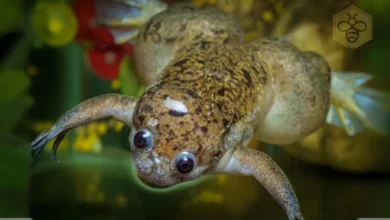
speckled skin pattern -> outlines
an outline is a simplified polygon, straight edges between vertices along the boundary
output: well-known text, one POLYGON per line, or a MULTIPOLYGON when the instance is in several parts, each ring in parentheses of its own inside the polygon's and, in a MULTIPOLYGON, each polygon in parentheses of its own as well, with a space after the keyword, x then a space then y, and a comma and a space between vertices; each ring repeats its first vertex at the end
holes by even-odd
POLYGON ((131 129, 129 140, 134 162, 141 178, 148 183, 163 186, 167 186, 198 178, 204 174, 227 173, 235 173, 254 176, 282 207, 290 220, 303 219, 295 193, 286 175, 270 157, 261 152, 246 147, 253 137, 268 143, 285 144, 295 142, 313 132, 324 124, 329 105, 330 69, 325 60, 315 53, 300 51, 288 42, 271 38, 258 39, 251 42, 244 42, 242 29, 235 18, 215 8, 198 8, 191 4, 177 4, 151 18, 141 29, 135 44, 135 65, 138 73, 144 82, 149 85, 142 96, 138 99, 117 94, 110 94, 85 101, 64 115, 52 129, 40 135, 32 144, 33 149, 40 150, 47 141, 58 135, 53 152, 68 129, 91 121, 110 116, 126 123, 131 129), (175 159, 183 152, 189 153, 195 157, 195 166, 191 172, 184 174, 179 172, 175 165, 175 159), (134 143, 135 134, 142 129, 147 129, 152 135, 151 146, 145 149, 137 148, 134 143))
POLYGON ((258 66, 249 65, 251 57, 247 55, 241 50, 228 45, 221 45, 216 43, 200 41, 180 50, 176 59, 168 65, 160 80, 145 92, 138 102, 135 112, 134 123, 135 130, 142 128, 154 129, 156 151, 158 155, 166 157, 170 160, 181 151, 188 150, 194 153, 197 157, 198 168, 205 168, 217 162, 219 158, 226 151, 223 147, 223 137, 230 127, 238 121, 242 120, 255 110, 258 106, 259 92, 266 80, 266 73, 258 66), (188 109, 188 113, 184 115, 177 115, 160 103, 169 98, 182 102, 188 109), (157 119, 159 123, 153 127, 147 126, 150 119, 157 119))
MULTIPOLYGON (((137 39, 135 50, 137 55, 142 54, 136 58, 136 66, 139 73, 149 73, 152 80, 146 82, 151 86, 139 100, 136 107, 134 121, 135 130, 143 128, 152 129, 155 137, 155 145, 154 152, 170 161, 181 151, 189 151, 194 153, 197 158, 197 169, 191 176, 173 175, 171 180, 161 180, 165 182, 177 182, 179 178, 196 178, 218 160, 226 150, 223 146, 223 137, 231 125, 245 117, 258 106, 259 93, 267 79, 267 75, 260 65, 251 65, 253 57, 245 52, 237 42, 242 42, 242 31, 234 18, 227 14, 222 13, 216 8, 211 8, 198 9, 192 5, 181 4, 152 18, 141 31, 137 39), (168 98, 182 102, 188 109, 188 114, 182 115, 170 114, 170 110, 163 106, 161 102, 168 98), (157 55, 160 51, 163 54, 169 54, 171 58, 166 66, 157 68, 160 72, 152 70, 161 58, 157 55), (158 124, 152 127, 147 124, 152 119, 158 119, 158 124), (215 21, 215 23, 208 23, 204 21, 215 21)), ((148 176, 155 180, 156 176, 148 176)), ((150 156, 145 154, 144 158, 150 156)))
POLYGON ((141 28, 140 33, 137 37, 134 53, 138 55, 134 57, 137 71, 140 73, 140 78, 147 84, 153 82, 155 78, 176 54, 177 51, 191 42, 203 39, 209 39, 221 43, 226 40, 231 43, 235 42, 239 43, 244 42, 243 31, 237 20, 231 15, 224 13, 217 8, 211 7, 198 8, 190 3, 180 3, 171 6, 165 11, 154 16, 141 28))
POLYGON ((250 124, 256 132, 255 137, 270 143, 287 143, 298 140, 307 135, 323 124, 329 102, 330 69, 323 59, 312 53, 300 51, 289 43, 274 39, 266 38, 247 43, 243 43, 243 33, 235 18, 212 7, 198 8, 190 4, 180 4, 155 16, 142 28, 135 45, 136 55, 136 68, 150 87, 138 102, 134 119, 135 130, 142 128, 151 128, 147 124, 150 119, 159 119, 159 124, 152 128, 156 137, 155 152, 172 160, 180 151, 189 150, 188 145, 198 158, 198 168, 204 170, 212 164, 216 163, 226 151, 222 141, 232 125, 250 124), (168 97, 181 101, 190 109, 186 115, 179 117, 169 114, 169 110, 160 104, 168 97), (303 120, 310 123, 302 123, 303 120), (161 64, 167 62, 166 66, 161 64))

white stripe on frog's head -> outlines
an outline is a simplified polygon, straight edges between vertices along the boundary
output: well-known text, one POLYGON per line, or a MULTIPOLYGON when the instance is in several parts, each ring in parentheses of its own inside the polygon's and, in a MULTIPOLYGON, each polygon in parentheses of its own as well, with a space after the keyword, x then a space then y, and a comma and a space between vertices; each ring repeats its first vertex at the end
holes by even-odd
POLYGON ((162 104, 169 109, 183 114, 187 114, 188 112, 187 108, 186 107, 183 102, 172 99, 168 96, 163 102, 162 104))
POLYGON ((155 118, 150 118, 148 121, 148 126, 154 127, 158 125, 159 121, 155 118))

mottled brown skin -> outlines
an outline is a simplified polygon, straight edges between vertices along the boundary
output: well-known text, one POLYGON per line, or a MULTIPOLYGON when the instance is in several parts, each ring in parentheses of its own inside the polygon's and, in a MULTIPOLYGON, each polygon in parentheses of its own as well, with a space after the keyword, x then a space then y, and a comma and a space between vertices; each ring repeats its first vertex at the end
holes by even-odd
POLYGON ((264 153, 246 148, 253 136, 268 143, 292 143, 311 133, 324 123, 329 103, 330 69, 324 59, 313 53, 300 51, 289 43, 270 38, 258 39, 252 42, 244 43, 241 29, 234 17, 228 15, 214 8, 197 8, 192 5, 184 4, 175 6, 155 16, 142 28, 135 45, 135 62, 138 73, 149 86, 139 99, 115 95, 99 97, 93 101, 88 100, 68 113, 50 130, 39 137, 32 143, 34 149, 41 149, 48 140, 59 134, 57 146, 67 129, 94 120, 110 116, 123 121, 131 127, 129 139, 134 161, 140 176, 144 181, 161 186, 167 186, 199 178, 202 174, 229 173, 236 173, 253 176, 262 184, 285 211, 289 219, 303 219, 295 193, 287 177, 273 160, 264 153), (184 151, 194 156, 196 163, 193 170, 186 174, 180 173, 175 166, 175 158, 184 151), (151 147, 144 149, 136 148, 133 137, 141 129, 147 129, 153 135, 151 147), (111 103, 118 96, 117 102, 111 103), (119 113, 127 108, 124 113, 119 113))
MULTIPOLYGON (((259 65, 249 65, 251 57, 239 48, 226 44, 220 44, 210 41, 202 41, 194 43, 178 51, 176 59, 167 66, 160 80, 145 92, 138 102, 134 119, 134 131, 144 128, 152 130, 155 137, 155 153, 171 162, 180 151, 191 151, 197 158, 199 172, 193 172, 197 176, 191 176, 192 179, 197 177, 209 168, 211 164, 215 164, 226 150, 223 145, 223 138, 225 134, 233 124, 244 119, 257 108, 259 100, 258 92, 266 82, 267 75, 259 65), (168 98, 182 102, 188 109, 188 113, 184 115, 171 114, 170 110, 160 103, 168 98), (148 126, 148 122, 152 119, 158 119, 158 126, 148 126)), ((177 178, 172 178, 175 183, 177 178)))
POLYGON ((156 77, 162 70, 173 58, 178 50, 192 41, 196 41, 202 39, 211 39, 216 42, 221 42, 228 41, 231 43, 239 43, 244 42, 243 31, 236 18, 213 7, 207 7, 199 8, 190 3, 179 3, 170 7, 166 10, 154 16, 142 27, 138 36, 137 35, 134 51, 137 56, 134 57, 137 72, 141 73, 140 78, 144 83, 149 84, 153 82, 156 77))
POLYGON ((142 178, 148 182, 160 185, 171 185, 183 181, 198 178, 207 169, 209 164, 214 164, 222 153, 220 148, 221 142, 220 138, 223 134, 223 130, 222 119, 218 112, 211 112, 211 104, 201 99, 193 98, 192 95, 171 87, 157 85, 146 92, 140 99, 135 109, 133 132, 130 136, 130 143, 134 133, 141 128, 146 128, 153 133, 154 141, 152 149, 146 151, 132 146, 134 160, 142 178), (181 175, 176 171, 175 167, 172 163, 175 158, 181 151, 186 151, 191 152, 196 156, 197 168, 189 175, 181 175), (162 101, 168 98, 180 101, 187 107, 188 111, 186 114, 176 112, 162 105, 162 101), (153 160, 157 157, 160 161, 167 161, 154 165, 153 170, 160 168, 170 175, 159 176, 154 172, 144 172, 143 164, 145 160, 153 160), (150 125, 150 120, 158 120, 158 125, 150 125), (210 116, 206 115, 207 108, 212 115, 210 116), (210 117, 214 118, 209 123, 210 117), (203 106, 200 112, 199 106, 203 106))

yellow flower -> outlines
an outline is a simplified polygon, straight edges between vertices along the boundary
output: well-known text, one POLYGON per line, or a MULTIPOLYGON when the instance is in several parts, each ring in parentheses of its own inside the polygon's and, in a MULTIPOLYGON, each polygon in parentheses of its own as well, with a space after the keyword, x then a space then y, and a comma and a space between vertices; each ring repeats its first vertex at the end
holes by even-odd
POLYGON ((36 34, 47 44, 51 46, 62 46, 66 44, 71 41, 75 37, 77 30, 77 20, 70 6, 64 3, 41 1, 37 3, 35 7, 33 12, 32 17, 33 28, 36 34))
POLYGON ((246 40, 249 41, 254 39, 257 38, 259 33, 256 31, 250 31, 246 33, 245 36, 246 40))
POLYGON ((82 126, 80 126, 75 128, 76 134, 77 136, 81 136, 86 135, 86 125, 82 126))
POLYGON ((111 85, 112 90, 119 90, 120 88, 120 81, 117 77, 116 79, 112 80, 111 85))
POLYGON ((97 132, 99 135, 103 135, 107 133, 108 129, 108 128, 107 124, 102 122, 103 123, 100 123, 98 124, 96 130, 97 128, 97 132))
MULTIPOLYGON (((69 142, 67 137, 66 135, 58 147, 57 150, 58 151, 64 150, 68 148, 69 144, 69 142)), ((54 143, 55 139, 50 140, 47 144, 46 143, 45 151, 49 152, 52 151, 52 147, 54 143)))
POLYGON ((115 123, 115 127, 114 128, 116 132, 120 132, 123 128, 124 127, 124 123, 118 121, 115 123))
POLYGON ((193 0, 193 3, 198 6, 208 5, 212 5, 216 4, 216 1, 218 0, 193 0))
POLYGON ((127 197, 122 194, 117 194, 115 197, 115 199, 116 203, 120 206, 125 206, 127 203, 127 197))
POLYGON ((100 142, 99 136, 95 133, 89 133, 86 135, 80 136, 82 135, 77 136, 73 144, 73 149, 80 151, 87 152, 91 151, 95 148, 99 146, 100 142))
POLYGON ((212 191, 205 191, 195 197, 192 201, 193 204, 202 203, 206 203, 221 204, 223 201, 224 195, 220 193, 216 193, 212 191))
POLYGON ((87 201, 88 202, 104 202, 105 200, 105 196, 104 192, 100 191, 97 183, 93 182, 90 182, 87 186, 85 193, 85 198, 87 201))
POLYGON ((274 19, 274 14, 270 11, 266 10, 268 11, 264 11, 262 14, 262 17, 264 21, 268 22, 272 22, 274 19))
POLYGON ((36 122, 36 123, 32 125, 32 130, 35 132, 40 133, 45 131, 49 129, 53 126, 54 123, 51 121, 39 121, 41 122, 36 122))
POLYGON ((88 134, 95 133, 97 131, 98 123, 96 122, 92 122, 88 124, 87 125, 87 132, 88 134))

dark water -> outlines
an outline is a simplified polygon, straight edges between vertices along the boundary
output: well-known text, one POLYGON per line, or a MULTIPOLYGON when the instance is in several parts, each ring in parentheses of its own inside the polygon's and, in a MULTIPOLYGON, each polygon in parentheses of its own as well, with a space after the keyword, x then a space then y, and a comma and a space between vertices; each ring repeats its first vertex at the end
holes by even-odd
MULTIPOLYGON (((226 176, 224 183, 217 184, 221 178, 217 176, 211 177, 168 191, 153 191, 138 182, 138 178, 133 172, 131 161, 126 153, 118 152, 109 156, 74 155, 68 158, 63 153, 61 165, 56 165, 49 169, 34 168, 35 172, 31 180, 31 216, 35 219, 154 219, 158 218, 167 219, 210 219, 214 218, 229 219, 287 219, 283 211, 254 178, 237 176, 226 176), (192 202, 205 192, 216 193, 223 196, 222 202, 192 202)), ((306 219, 333 219, 337 220, 354 219, 361 217, 390 217, 390 177, 385 175, 369 175, 359 176, 336 172, 325 168, 311 166, 293 159, 283 154, 274 157, 290 179, 295 189, 301 205, 302 211, 306 219)), ((55 163, 50 160, 44 163, 55 163)))

